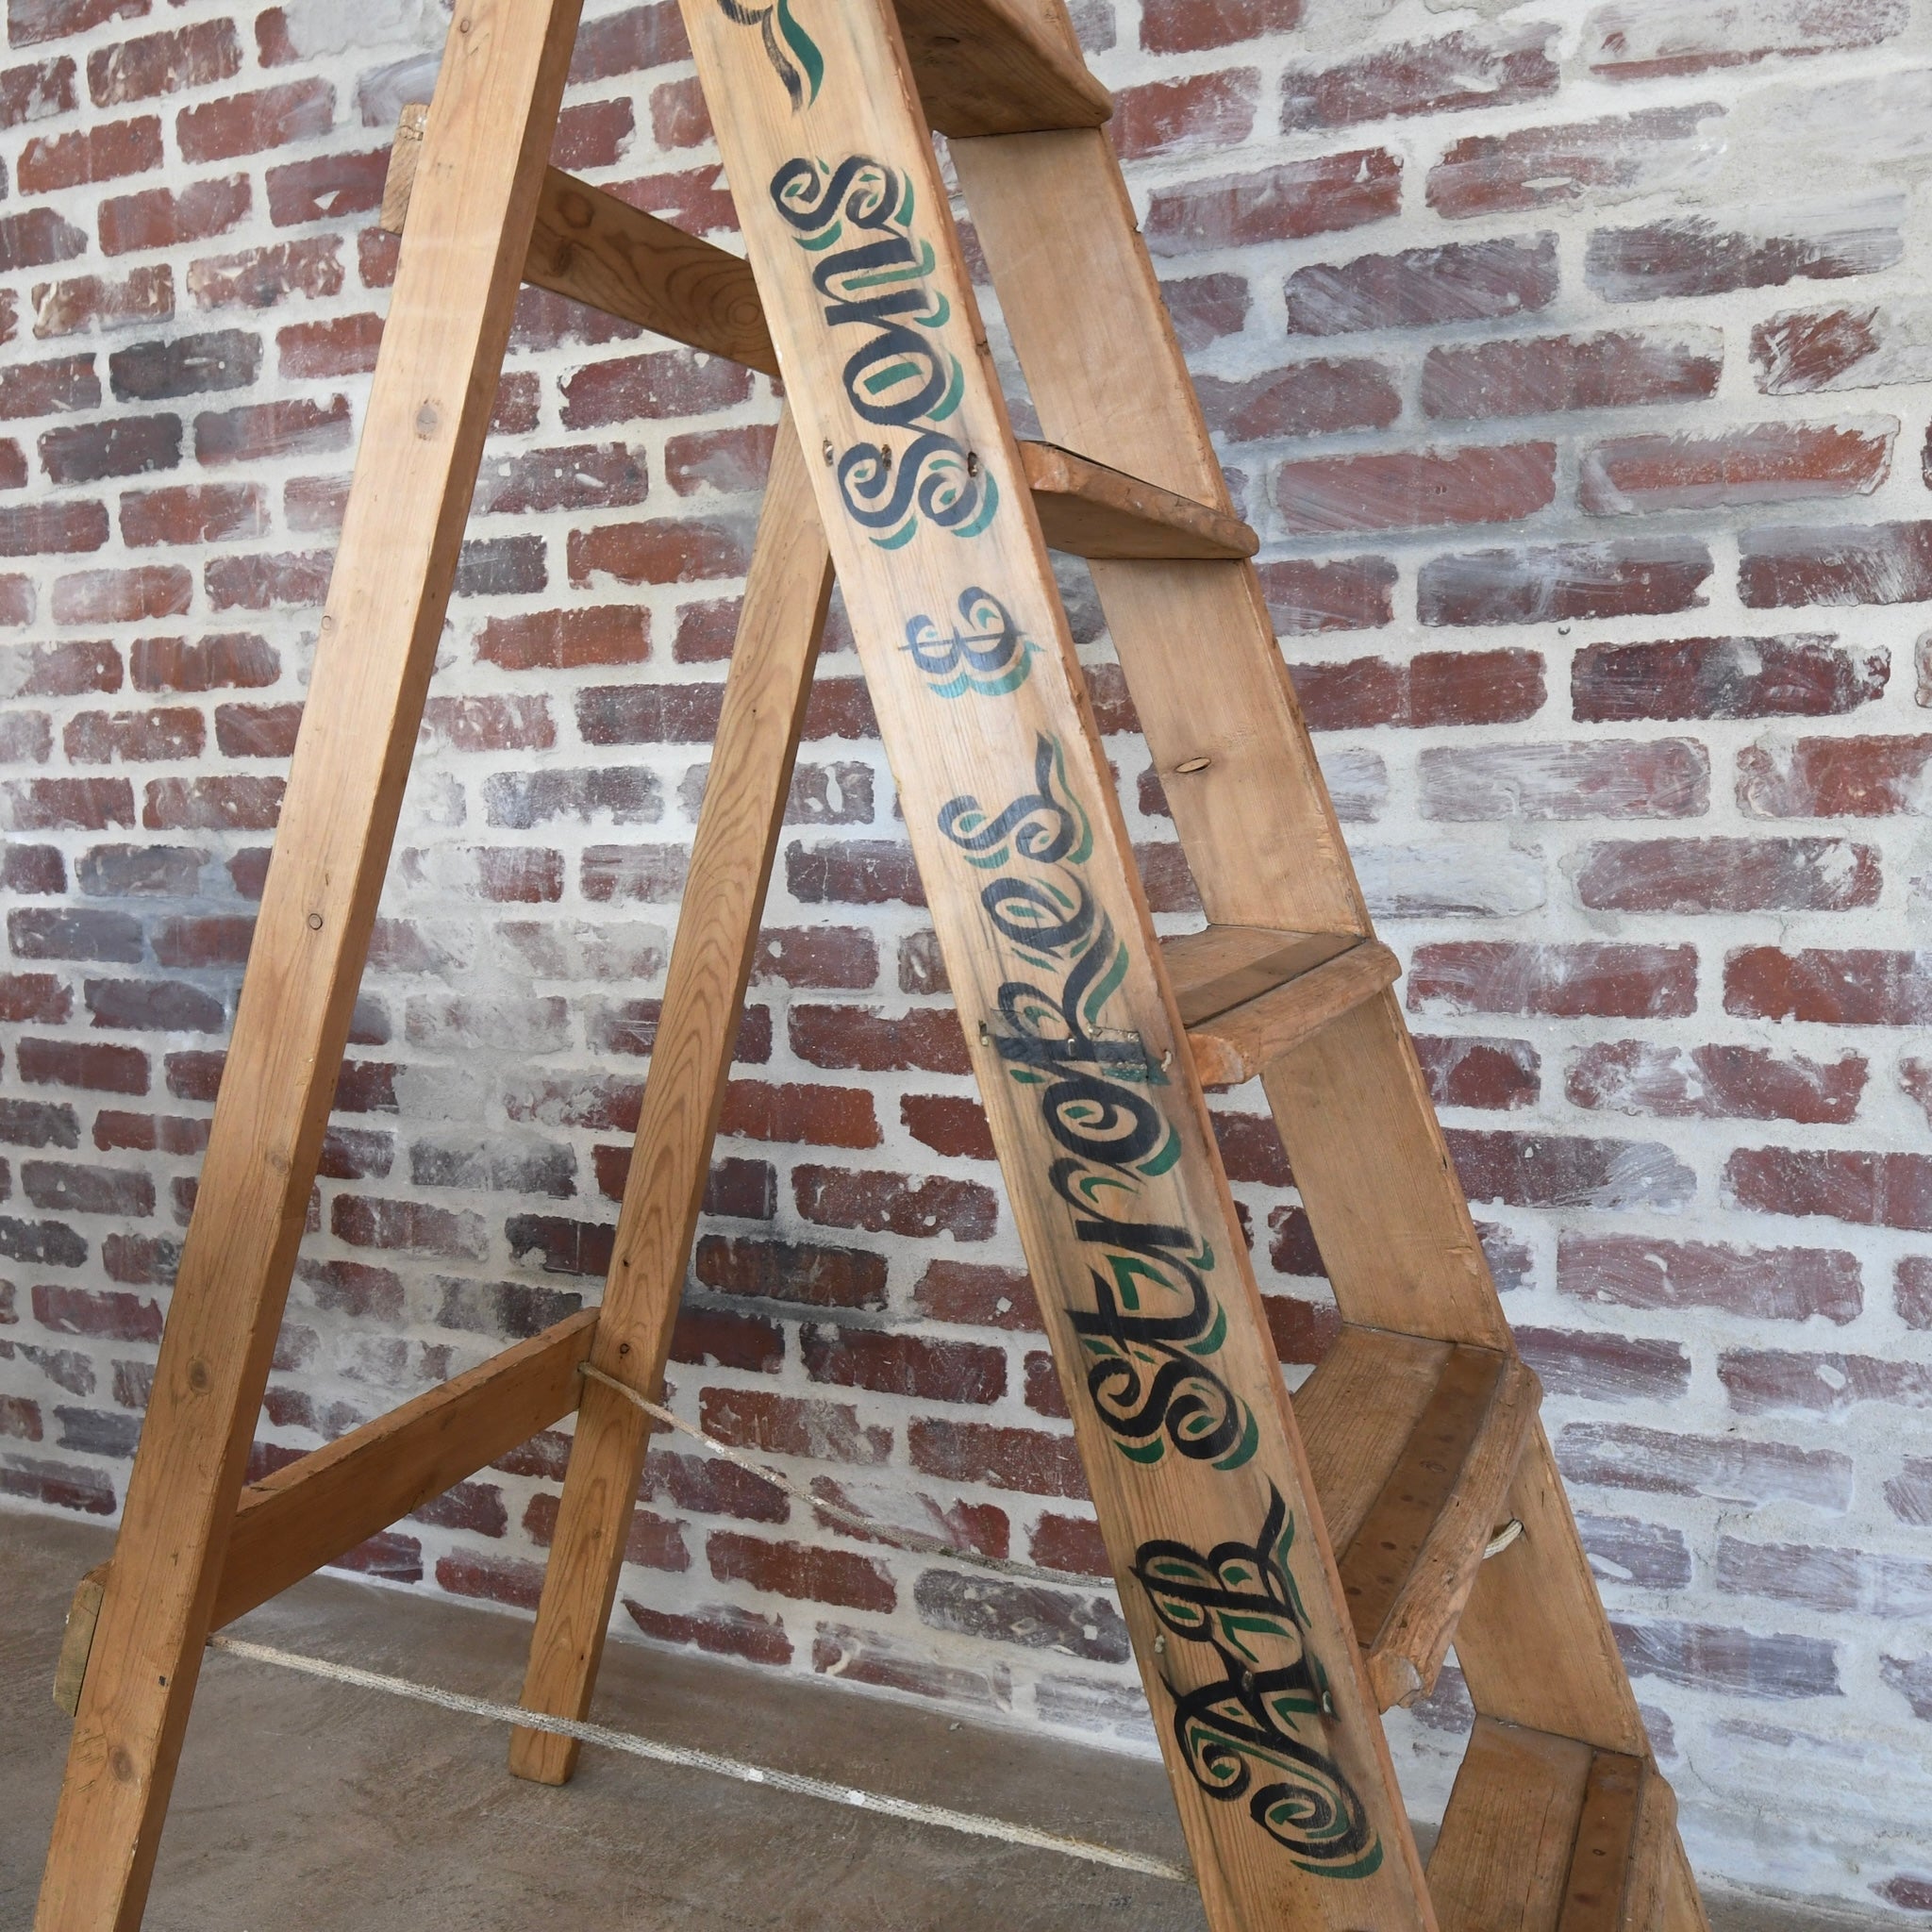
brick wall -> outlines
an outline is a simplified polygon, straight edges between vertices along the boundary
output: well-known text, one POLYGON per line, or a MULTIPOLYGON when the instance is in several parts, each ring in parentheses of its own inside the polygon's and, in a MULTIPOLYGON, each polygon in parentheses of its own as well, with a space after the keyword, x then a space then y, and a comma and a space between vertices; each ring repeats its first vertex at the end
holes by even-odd
MULTIPOLYGON (((1697 1857, 1706 1869, 1932 1911, 1932 46, 1909 0, 1080 0, 1139 206, 1246 511, 1265 537, 1264 577, 1697 1857)), ((427 94, 445 15, 431 0, 10 0, 0 79, 0 1490, 17 1505, 111 1517, 125 1480, 220 1068, 395 256, 373 224, 395 110, 427 94)), ((774 413, 770 389, 548 297, 525 295, 261 1432, 275 1465, 595 1295, 626 1159, 774 413)), ((671 1379, 677 1408, 840 1497, 993 1551, 1096 1574, 1086 1597, 962 1576, 812 1523, 728 1467, 654 1456, 621 1595, 624 1632, 1146 1744, 1080 1478, 851 652, 836 637, 815 696, 671 1379)), ((558 147, 562 163, 693 229, 733 223, 672 4, 591 4, 558 147)), ((534 1601, 565 1448, 547 1435, 358 1554, 376 1576, 523 1607, 534 1601)), ((1257 1091, 1226 1096, 1224 1140, 1285 1362, 1307 1361, 1334 1319, 1257 1091)), ((1185 930, 1192 896, 1077 567, 1065 582, 1158 908, 1185 930)), ((1420 1810, 1441 1803, 1462 1720, 1454 1678, 1395 1734, 1420 1810)))

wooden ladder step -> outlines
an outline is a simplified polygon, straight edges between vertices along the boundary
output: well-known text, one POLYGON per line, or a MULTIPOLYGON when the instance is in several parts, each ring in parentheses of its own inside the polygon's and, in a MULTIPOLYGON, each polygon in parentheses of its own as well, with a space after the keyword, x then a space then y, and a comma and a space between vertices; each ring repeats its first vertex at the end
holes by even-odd
POLYGON ((1675 1798, 1653 1761, 1491 1719, 1478 1717, 1426 1873, 1441 1932, 1658 1932, 1664 1922, 1674 1840, 1675 1798))
POLYGON ((1164 958, 1201 1079, 1207 1084, 1240 1084, 1254 1076, 1334 1021, 1381 992, 1400 975, 1399 960, 1385 944, 1349 933, 1314 933, 1218 924, 1197 933, 1162 941, 1164 958))
POLYGON ((1293 1397, 1293 1407, 1369 1674, 1382 1709, 1432 1690, 1488 1544, 1505 1517, 1509 1489, 1541 1400, 1536 1376, 1515 1355, 1347 1324, 1324 1358, 1293 1397))
POLYGON ((1254 556, 1259 545, 1256 532, 1236 517, 1047 442, 1021 441, 1019 448, 1045 540, 1050 547, 1087 558, 1155 560, 1240 559, 1254 556))
POLYGON ((1098 126, 1109 118, 1113 107, 1108 91, 1091 75, 1076 50, 1046 27, 1040 8, 1024 0, 895 0, 899 23, 912 71, 931 125, 951 137, 966 137, 1098 126))

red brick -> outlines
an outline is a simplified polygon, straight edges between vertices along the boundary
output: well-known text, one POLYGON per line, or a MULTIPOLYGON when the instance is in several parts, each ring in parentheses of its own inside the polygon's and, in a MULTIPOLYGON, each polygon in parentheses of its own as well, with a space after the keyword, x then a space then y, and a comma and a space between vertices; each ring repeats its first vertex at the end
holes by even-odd
POLYGON ((959 1096, 907 1095, 900 1102, 901 1119, 907 1130, 916 1141, 949 1158, 991 1160, 995 1155, 983 1107, 977 1101, 959 1096))
POLYGON ((59 135, 40 136, 25 142, 17 164, 17 182, 22 193, 43 194, 118 178, 160 166, 163 158, 159 120, 145 116, 123 122, 103 124, 59 135))
POLYGON ((1824 280, 1872 274, 1897 263, 1903 253, 1903 239, 1895 220, 1876 211, 1866 214, 1836 199, 1819 208, 1791 209, 1774 232, 1724 228, 1704 216, 1659 221, 1631 229, 1602 229, 1590 236, 1585 261, 1586 282, 1603 298, 1619 303, 1715 295, 1741 289, 1784 286, 1797 279, 1824 280))
POLYGON ((1726 1162, 1724 1178, 1726 1205, 1772 1214, 1823 1216, 1855 1224, 1932 1232, 1932 1158, 1908 1154, 1880 1154, 1837 1149, 1739 1149, 1726 1162))
POLYGON ((229 688, 258 688, 274 684, 281 674, 278 656, 264 639, 245 633, 205 636, 192 643, 183 639, 155 638, 137 639, 130 650, 130 668, 135 688, 147 691, 202 691, 229 688))
POLYGON ((859 927, 764 928, 752 972, 752 985, 782 984, 796 989, 866 991, 875 984, 878 974, 878 950, 873 936, 859 927))
POLYGON ((149 0, 8 0, 8 38, 10 45, 21 46, 84 33, 109 21, 142 17, 148 11, 149 0))
POLYGON ((1651 1041, 1613 1041, 1587 1045, 1572 1063, 1566 1085, 1567 1097, 1576 1106, 1632 1114, 1691 1119, 1786 1119, 1811 1124, 1843 1124, 1855 1117, 1867 1082, 1867 1062, 1856 1054, 1826 1062, 1796 1055, 1787 1059, 1762 1048, 1709 1044, 1688 1049, 1651 1041))
POLYGON ((329 132, 334 118, 335 90, 324 79, 310 78, 197 104, 181 110, 176 120, 176 136, 183 160, 192 164, 228 159, 329 132))
MULTIPOLYGON (((96 106, 105 107, 150 98, 184 88, 206 85, 232 76, 242 65, 242 50, 232 23, 226 19, 202 22, 173 32, 152 34, 97 49, 88 58, 89 93, 96 106)), ((119 9, 138 16, 147 11, 144 4, 119 9)))
POLYGON ((148 829, 218 829, 272 830, 277 821, 285 784, 281 778, 225 775, 189 779, 152 780, 147 784, 142 823, 148 829))
POLYGON ((937 1259, 926 1262, 914 1292, 914 1305, 921 1313, 937 1322, 1041 1333, 1041 1328, 1035 1293, 1025 1272, 981 1263, 937 1259))
POLYGON ((663 463, 665 478, 676 493, 689 496, 709 489, 725 494, 740 494, 761 489, 768 474, 775 431, 769 425, 747 425, 674 436, 666 441, 663 463))
POLYGON ((1535 1104, 1541 1093, 1541 1059, 1535 1048, 1527 1041, 1463 1036, 1447 1038, 1418 1035, 1413 1043, 1435 1105, 1494 1109, 1512 1109, 1535 1104))
POLYGON ((1538 624, 1675 612, 1700 604, 1699 591, 1711 573, 1711 558, 1704 544, 1692 539, 1665 537, 1608 542, 1489 550, 1430 558, 1423 564, 1418 580, 1418 615, 1424 625, 1538 624))
POLYGON ((1241 333, 1246 325, 1252 304, 1248 283, 1241 275, 1225 272, 1178 278, 1161 283, 1161 294, 1182 347, 1191 355, 1224 337, 1241 333))
POLYGON ((1596 740, 1567 744, 1507 745, 1494 748, 1430 747, 1420 758, 1422 812, 1425 818, 1449 822, 1700 816, 1708 807, 1708 758, 1704 747, 1690 740, 1620 741, 1596 740))
POLYGON ((11 699, 69 696, 119 691, 124 680, 120 653, 111 642, 100 641, 42 642, 0 648, 0 686, 11 699))
POLYGON ((1836 839, 1751 839, 1709 838, 1604 841, 1586 848, 1574 878, 1580 903, 1594 909, 1684 913, 1763 911, 1840 910, 1876 904, 1882 881, 1878 855, 1873 848, 1836 839))
POLYGON ((1580 506, 1591 514, 1628 514, 1643 510, 1710 508, 1870 493, 1886 478, 1897 426, 1895 419, 1870 419, 1845 424, 1764 424, 1710 437, 1644 435, 1598 443, 1584 453, 1579 491, 1580 506))
POLYGON ((751 393, 752 373, 721 358, 701 358, 690 349, 678 348, 587 365, 563 380, 561 423, 568 430, 588 428, 638 420, 658 420, 707 415, 745 401, 751 393))
POLYGON ((1840 647, 1830 634, 1795 634, 1780 637, 1715 637, 1625 644, 1591 643, 1575 654, 1572 676, 1574 714, 1580 721, 1827 715, 1848 712, 1881 696, 1889 675, 1889 655, 1880 648, 1856 652, 1840 647))
POLYGON ((771 1541, 732 1531, 715 1531, 708 1538, 707 1552, 712 1574, 722 1581, 741 1581, 756 1589, 793 1598, 880 1612, 895 1608, 898 1595, 888 1572, 878 1563, 850 1551, 771 1541))
POLYGON ((71 225, 52 207, 42 207, 0 218, 0 272, 10 272, 71 259, 87 252, 90 241, 85 231, 71 225))
POLYGON ((1259 574, 1272 622, 1278 634, 1299 636, 1386 626, 1393 621, 1392 594, 1397 574, 1393 562, 1377 557, 1339 560, 1283 559, 1260 565, 1259 574))
POLYGON ((71 56, 59 56, 41 61, 32 62, 0 72, 0 127, 12 127, 70 112, 77 106, 75 62, 71 56))
POLYGON ((1877 306, 1788 311, 1755 326, 1751 339, 1751 357, 1759 391, 1777 395, 1871 386, 1894 376, 1884 355, 1889 331, 1877 306))
POLYGON ((623 442, 560 446, 486 459, 478 479, 474 512, 527 515, 559 509, 583 510, 628 507, 646 500, 647 483, 642 458, 623 442))
POLYGON ((872 1093, 867 1089, 735 1080, 727 1086, 718 1126, 719 1133, 758 1140, 858 1148, 879 1146, 882 1139, 874 1112, 872 1093))
POLYGON ((1116 91, 1109 132, 1118 154, 1124 159, 1237 147, 1252 133, 1260 75, 1254 68, 1217 71, 1144 83, 1116 91))
POLYGON ((1416 727, 1512 722, 1534 715, 1545 700, 1541 659, 1528 651, 1498 650, 1468 653, 1424 652, 1404 663, 1383 658, 1363 658, 1333 663, 1291 662, 1289 667, 1307 723, 1315 730, 1359 728, 1389 724, 1416 727))
POLYGON ((0 1493, 26 1499, 50 1507, 110 1516, 118 1506, 112 1478, 93 1466, 56 1463, 38 1458, 9 1457, 0 1463, 0 1493))
POLYGON ((55 583, 52 601, 54 620, 62 624, 101 624, 126 623, 185 614, 192 601, 192 578, 187 570, 177 565, 146 565, 125 570, 95 570, 58 577, 55 583))
POLYGON ((179 246, 228 231, 245 219, 252 207, 252 186, 246 174, 197 182, 180 190, 158 188, 102 201, 97 216, 101 248, 108 255, 179 246))
POLYGON ((259 485, 191 484, 123 494, 120 514, 123 541, 133 548, 159 544, 194 545, 258 537, 266 533, 269 519, 265 495, 259 485))
MULTIPOLYGON (((56 484, 81 483, 173 468, 180 461, 181 424, 176 416, 124 417, 106 422, 43 431, 36 444, 43 472, 56 484)), ((8 452, 17 453, 17 446, 0 443, 0 487, 7 487, 8 452)))
POLYGON ((1524 211, 1603 197, 1625 198, 1649 193, 1682 192, 1706 178, 1723 149, 1722 108, 1707 104, 1649 108, 1630 115, 1469 137, 1451 144, 1427 177, 1427 201, 1437 212, 1451 219, 1524 211))
POLYGON ((138 963, 142 955, 142 939, 141 922, 131 914, 108 909, 71 907, 16 908, 8 913, 8 936, 16 959, 58 958, 138 963))
POLYGON ((120 280, 86 275, 49 284, 36 284, 32 290, 33 331, 38 340, 92 331, 119 329, 148 322, 167 322, 175 313, 174 274, 169 264, 133 268, 120 280))
POLYGON ((1932 1015, 1932 954, 1868 949, 1785 951, 1770 946, 1736 950, 1725 958, 1725 1010, 1741 1016, 1847 1025, 1924 1025, 1932 1015))
POLYGON ((1545 25, 1506 27, 1491 25, 1451 33, 1433 40, 1386 46, 1328 68, 1291 66, 1284 76, 1282 125, 1285 131, 1341 126, 1393 116, 1417 115, 1507 104, 1543 97, 1556 92, 1561 73, 1548 52, 1554 30, 1545 25))
POLYGON ((41 895, 64 893, 68 890, 64 858, 58 847, 9 841, 0 852, 0 888, 13 893, 41 895))
POLYGON ((908 1439, 913 1466, 924 1474, 946 1480, 1028 1493, 1087 1499, 1089 1490, 1072 1435, 1051 1435, 1032 1429, 915 1417, 908 1426, 908 1439))
POLYGON ((1580 1332, 1518 1325, 1514 1331, 1522 1357, 1537 1375, 1546 1393, 1598 1402, 1669 1401, 1687 1393, 1690 1374, 1690 1357, 1680 1343, 1660 1338, 1634 1337, 1599 1331, 1580 1332))
POLYGON ((1841 1694, 1834 1647, 1828 1640, 1797 1635, 1771 1634, 1675 1621, 1612 1624, 1626 1668, 1634 1678, 1656 1674, 1677 1684, 1760 1698, 1806 1698, 1841 1694))
POLYGON ((258 337, 242 329, 225 329, 176 337, 169 341, 145 342, 113 352, 108 359, 112 392, 122 400, 158 401, 250 386, 261 370, 261 345, 258 337))
POLYGON ((0 975, 0 1023, 16 1024, 27 1022, 58 1025, 66 1022, 72 1011, 72 993, 62 982, 52 974, 33 974, 0 975))
POLYGON ((1424 363, 1421 396, 1425 416, 1467 420, 1701 400, 1715 393, 1722 367, 1722 335, 1714 329, 1689 328, 1675 333, 1607 332, 1588 336, 1557 336, 1431 347, 1424 363))
POLYGON ((1151 251, 1158 258, 1267 243, 1350 228, 1391 217, 1400 210, 1401 162, 1383 149, 1368 149, 1308 160, 1286 162, 1257 173, 1194 182, 1152 192, 1142 226, 1151 251))
POLYGON ((258 554, 210 558, 204 569, 209 606, 216 610, 321 607, 325 601, 333 562, 332 551, 299 553, 258 554))
POLYGON ((786 888, 801 904, 883 904, 898 902, 921 908, 927 901, 908 847, 888 841, 830 841, 808 847, 795 841, 785 849, 786 888))
POLYGON ((960 1341, 937 1341, 908 1334, 813 1325, 804 1329, 801 1353, 808 1374, 813 1381, 935 1402, 984 1404, 999 1400, 1007 1391, 1006 1356, 1002 1349, 960 1341))
POLYGON ((369 312, 312 323, 292 324, 279 330, 276 337, 280 375, 289 379, 331 379, 372 372, 382 335, 382 318, 369 312))
POLYGON ((202 309, 234 307, 271 308, 291 293, 319 299, 339 294, 343 285, 340 237, 325 235, 194 261, 188 268, 184 283, 202 309))
POLYGON ((306 458, 346 447, 354 437, 349 399, 339 394, 325 404, 309 398, 296 398, 198 414, 194 424, 196 458, 208 465, 291 457, 306 458))
POLYGON ((6 813, 13 831, 64 829, 102 830, 110 825, 130 825, 134 823, 132 788, 125 778, 58 779, 49 778, 11 784, 6 788, 6 813))
POLYGON ((658 149, 671 150, 707 145, 713 138, 712 125, 699 85, 694 76, 681 80, 663 83, 653 89, 650 97, 650 113, 654 139, 658 149))
POLYGON ((1932 1364, 1846 1354, 1807 1354, 1731 1348, 1721 1353, 1717 1369, 1733 1408, 1746 1414, 1801 1411, 1832 1415, 1862 1403, 1878 1402, 1896 1407, 1922 1410, 1932 1407, 1932 1364))
POLYGON ((1674 1310, 1709 1306, 1753 1319, 1804 1322, 1816 1314, 1840 1325, 1856 1320, 1864 1306, 1857 1257, 1841 1251, 1818 1249, 1757 1249, 1701 1242, 1661 1241, 1641 1237, 1565 1234, 1558 1246, 1557 1285, 1562 1293, 1599 1304, 1674 1310))
POLYGON ((569 576, 573 586, 583 587, 603 576, 624 584, 666 584, 743 576, 750 561, 749 530, 740 524, 711 519, 648 519, 570 532, 567 548, 569 576))
POLYGON ((891 1172, 839 1169, 801 1163, 792 1172, 795 1207, 805 1220, 818 1224, 892 1233, 910 1238, 930 1238, 944 1230, 959 1242, 991 1240, 998 1222, 998 1196, 980 1183, 936 1176, 920 1179, 891 1172))
POLYGON ((585 24, 576 38, 569 79, 579 84, 690 58, 690 49, 675 0, 657 0, 585 24))
POLYGON ((279 227, 324 220, 340 221, 349 215, 374 212, 380 207, 391 150, 384 148, 354 154, 323 156, 269 168, 264 178, 272 222, 279 227))
POLYGON ((1468 321, 1502 319, 1545 308, 1555 299, 1559 283, 1555 236, 1544 235, 1412 249, 1392 255, 1361 257, 1340 266, 1320 265, 1296 270, 1286 283, 1290 334, 1327 336, 1372 329, 1433 326, 1468 321))
POLYGON ((771 1454, 876 1466, 889 1460, 893 1440, 891 1428, 860 1424, 854 1406, 822 1400, 805 1400, 766 1391, 708 1388, 700 1396, 700 1422, 705 1430, 731 1446, 771 1454))
POLYGON ((1674 1210, 1689 1201, 1695 1191, 1695 1176, 1663 1144, 1543 1133, 1487 1131, 1452 1127, 1446 1134, 1457 1172, 1471 1202, 1494 1201, 1518 1207, 1610 1211, 1674 1210))
POLYGON ((332 1206, 330 1224, 334 1237, 355 1246, 408 1251, 456 1259, 482 1260, 488 1254, 488 1236, 481 1215, 433 1207, 419 1201, 397 1201, 345 1194, 337 1196, 332 1206))
POLYGON ((205 726, 201 711, 182 707, 138 712, 83 712, 71 717, 63 731, 63 750, 73 764, 195 758, 204 745, 205 726))
POLYGON ((715 1291, 823 1307, 878 1309, 885 1305, 886 1266, 883 1257, 868 1251, 705 1234, 698 1242, 694 1265, 697 1279, 715 1291))
POLYGON ((771 1666, 782 1666, 791 1662, 793 1647, 780 1622, 734 1606, 709 1606, 691 1613, 671 1613, 625 1598, 622 1606, 643 1635, 655 1641, 694 1647, 707 1653, 771 1666))
POLYGON ((1303 437, 1361 427, 1385 428, 1401 414, 1401 395, 1386 365, 1371 360, 1318 360, 1294 365, 1239 382, 1208 375, 1197 378, 1197 388, 1210 428, 1235 442, 1285 437, 1303 437))
POLYGON ((1850 1505, 1852 1458, 1836 1451, 1806 1449, 1781 1442, 1729 1436, 1718 1439, 1680 1435, 1625 1424, 1572 1424, 1563 1430, 1557 1444, 1557 1463, 1570 1481, 1669 1494, 1707 1496, 1722 1501, 1755 1505, 1790 1500, 1840 1513, 1850 1505))
POLYGON ((99 408, 102 396, 92 353, 35 363, 16 363, 0 372, 0 418, 16 419, 99 408))
POLYGON ((1695 1008, 1696 954, 1692 947, 1599 942, 1537 944, 1499 941, 1444 941, 1417 948, 1407 980, 1407 1003, 1411 1011, 1522 1013, 1567 1017, 1663 1018, 1688 1016, 1695 1008))
POLYGON ((1751 815, 1760 817, 1873 817, 1920 811, 1926 767, 1932 759, 1932 737, 1860 737, 1802 740, 1780 746, 1746 746, 1739 756, 1739 801, 1751 815))
POLYGON ((1468 447, 1451 452, 1426 450, 1307 459, 1282 464, 1274 473, 1273 491, 1285 529, 1291 535, 1315 535, 1364 530, 1421 528, 1442 525, 1507 522, 1529 516, 1554 500, 1556 450, 1549 442, 1507 446, 1468 447))
POLYGON ((911 1069, 961 1074, 971 1071, 961 1023, 955 1008, 915 1008, 890 1016, 866 1008, 794 1003, 788 1011, 788 1030, 791 1048, 802 1060, 825 1069, 880 1072, 911 1069))
POLYGON ((1144 0, 1141 14, 1140 44, 1151 53, 1182 53, 1239 42, 1287 31, 1300 24, 1302 13, 1301 0, 1144 0))
POLYGON ((1586 25, 1582 47, 1591 71, 1610 80, 1637 82, 1758 63, 1770 58, 1809 56, 1875 45, 1902 31, 1908 21, 1906 0, 1837 0, 1824 8, 1806 0, 1761 0, 1745 9, 1723 0, 1679 0, 1669 7, 1607 6, 1593 11, 1586 25))

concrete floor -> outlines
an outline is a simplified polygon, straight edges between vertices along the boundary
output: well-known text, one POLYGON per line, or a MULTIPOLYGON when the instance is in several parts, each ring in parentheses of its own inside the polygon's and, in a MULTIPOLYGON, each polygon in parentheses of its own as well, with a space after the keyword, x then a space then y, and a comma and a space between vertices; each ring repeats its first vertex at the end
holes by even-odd
MULTIPOLYGON (((571 1786, 542 1789, 508 1776, 500 1725, 218 1654, 207 1658, 146 1922, 147 1932, 507 1932, 554 1924, 575 1932, 734 1927, 777 1932, 1043 1932, 1101 1921, 1113 1932, 1197 1932, 1206 1923, 1191 1889, 589 1749, 571 1786)), ((593 1717, 656 1738, 1180 1860, 1185 1852, 1158 1766, 975 1725, 840 1689, 629 1644, 610 1646, 593 1717)), ((28 1929, 69 1729, 48 1689, 73 1582, 109 1550, 108 1533, 79 1523, 0 1514, 0 1932, 28 1929)), ((234 1627, 256 1641, 514 1703, 528 1633, 522 1620, 326 1577, 311 1579, 234 1627)), ((1712 1900, 1713 1932, 1824 1932, 1863 1923, 1740 1900, 1712 1900)))

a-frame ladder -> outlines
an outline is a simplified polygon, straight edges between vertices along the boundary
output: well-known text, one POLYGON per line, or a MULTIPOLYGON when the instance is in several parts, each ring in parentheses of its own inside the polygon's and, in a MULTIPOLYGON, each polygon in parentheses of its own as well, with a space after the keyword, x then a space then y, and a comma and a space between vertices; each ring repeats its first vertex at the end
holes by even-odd
MULTIPOLYGON (((1705 1924, 1659 1776, 1435 1118, 1269 625, 1102 123, 1109 108, 1053 0, 681 0, 752 268, 547 168, 577 0, 459 0, 433 105, 399 140, 386 218, 407 233, 281 824, 115 1557, 77 1600, 62 1677, 76 1722, 36 1925, 43 1932, 138 1926, 206 1635, 575 1408, 578 1420, 523 1702, 567 1718, 588 1707, 644 1447, 644 1418, 584 1364, 649 1397, 659 1389, 833 570, 841 582, 1214 1932, 1697 1932, 1705 1924), (520 282, 527 278, 787 379, 781 423, 604 1303, 244 1491, 242 1480, 520 282), (1344 1319, 1341 1340, 1291 1405, 1285 1395, 1202 1091, 1260 1071, 1344 1319), (1157 941, 1047 561, 1047 543, 1086 555, 1210 925, 1191 940, 1157 941), (1479 1719, 1425 1879, 1405 1817, 1378 1712, 1430 1687, 1453 1640, 1479 1719), (951 220, 927 125, 950 147, 1049 446, 1015 443, 951 220), (1522 1532, 1485 1563, 1501 1523, 1522 1532)), ((524 1729, 511 1767, 560 1782, 575 1747, 524 1729)))

